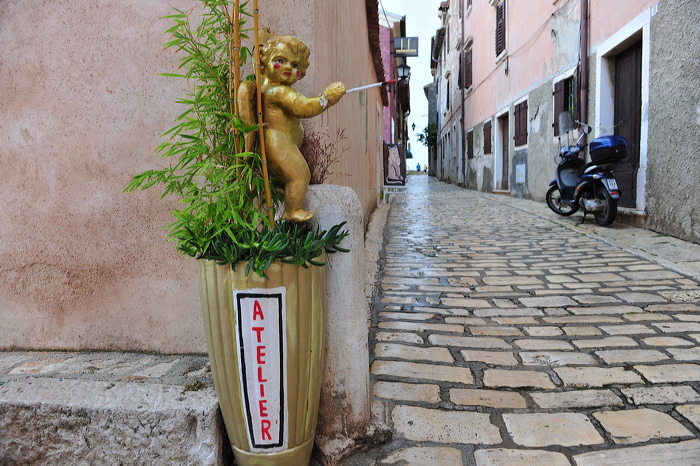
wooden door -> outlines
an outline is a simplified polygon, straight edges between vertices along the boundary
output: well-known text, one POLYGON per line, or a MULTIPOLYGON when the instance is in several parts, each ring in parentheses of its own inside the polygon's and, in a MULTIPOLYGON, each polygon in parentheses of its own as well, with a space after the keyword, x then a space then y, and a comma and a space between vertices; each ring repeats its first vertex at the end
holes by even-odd
POLYGON ((629 155, 614 167, 614 172, 622 193, 618 205, 622 207, 636 208, 637 174, 640 162, 640 141, 642 100, 641 95, 641 62, 642 42, 640 41, 619 54, 615 58, 615 97, 614 108, 615 134, 625 137, 629 144, 629 155))
POLYGON ((499 174, 499 179, 497 185, 497 189, 502 190, 509 190, 509 125, 508 114, 498 118, 501 139, 500 150, 501 170, 499 174))

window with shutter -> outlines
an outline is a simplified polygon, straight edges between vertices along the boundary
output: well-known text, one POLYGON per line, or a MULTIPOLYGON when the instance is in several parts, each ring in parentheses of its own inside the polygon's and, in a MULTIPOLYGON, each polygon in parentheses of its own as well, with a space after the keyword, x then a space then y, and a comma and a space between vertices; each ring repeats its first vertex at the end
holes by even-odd
POLYGON ((450 101, 451 97, 450 86, 450 82, 448 78, 446 85, 446 110, 450 111, 450 101))
POLYGON ((489 119, 489 121, 485 122, 483 127, 484 139, 483 138, 484 144, 484 154, 492 154, 492 123, 489 119))
POLYGON ((496 30, 495 34, 496 56, 500 55, 506 48, 506 33, 505 10, 505 0, 496 5, 496 30))
POLYGON ((553 132, 554 136, 558 136, 563 131, 559 126, 559 115, 564 112, 567 112, 571 115, 572 121, 575 120, 575 97, 574 78, 570 77, 559 81, 554 84, 553 98, 554 102, 553 127, 553 132))
POLYGON ((472 63, 472 49, 471 47, 464 51, 464 88, 470 88, 473 84, 472 63))
POLYGON ((458 82, 457 84, 459 89, 465 87, 464 84, 464 62, 463 57, 464 53, 462 51, 459 56, 459 67, 458 78, 458 82))
POLYGON ((474 156, 473 132, 473 130, 472 130, 467 133, 467 153, 468 159, 472 159, 474 156))
POLYGON ((560 134, 559 121, 559 114, 563 111, 564 105, 564 82, 563 80, 556 83, 555 82, 553 94, 554 102, 554 113, 553 126, 554 136, 558 136, 560 134))
POLYGON ((515 143, 515 146, 521 146, 527 144, 527 112, 528 108, 527 101, 523 101, 515 106, 514 112, 515 122, 515 135, 514 139, 515 143))

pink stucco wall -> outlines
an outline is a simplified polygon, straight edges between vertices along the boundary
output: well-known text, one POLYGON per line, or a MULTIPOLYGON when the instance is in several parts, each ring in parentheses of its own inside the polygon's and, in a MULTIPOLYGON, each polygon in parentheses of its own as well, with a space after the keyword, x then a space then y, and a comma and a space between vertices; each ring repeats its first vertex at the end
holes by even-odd
MULTIPOLYGON (((160 201, 158 192, 121 193, 133 175, 162 162, 154 150, 180 111, 174 103, 185 85, 179 80, 155 75, 176 69, 176 56, 161 47, 168 38, 163 32, 171 23, 160 18, 171 12, 169 4, 186 10, 195 3, 189 0, 67 1, 7 0, 0 2, 0 165, 3 173, 0 230, 0 348, 144 350, 166 352, 202 352, 206 350, 200 314, 195 262, 176 254, 174 246, 166 242, 163 228, 172 221, 169 211, 174 201, 160 201)), ((343 80, 351 87, 375 80, 369 47, 357 31, 367 31, 364 2, 356 1, 331 6, 319 0, 302 7, 290 0, 262 2, 261 25, 271 25, 277 32, 297 34, 312 47, 312 67, 297 88, 308 95, 319 95, 330 81, 343 80), (357 46, 347 50, 349 36, 357 46)), ((379 91, 344 100, 315 123, 332 134, 336 127, 347 127, 349 151, 336 172, 346 174, 334 182, 353 187, 360 197, 366 216, 377 203, 376 171, 379 91)))
MULTIPOLYGON (((380 26, 380 43, 382 55, 382 59, 386 80, 391 80, 395 79, 394 73, 395 65, 392 63, 394 60, 391 54, 392 46, 392 38, 391 29, 384 26, 380 26)), ((391 86, 388 93, 389 105, 383 109, 383 138, 385 142, 390 143, 394 142, 391 132, 392 126, 392 119, 396 120, 396 111, 395 94, 391 86)))
POLYGON ((613 2, 602 0, 592 0, 590 7, 591 20, 590 23, 590 39, 591 49, 594 50, 597 45, 606 40, 613 34, 636 17, 656 4, 660 3, 659 0, 617 0, 613 2))
MULTIPOLYGON (((497 62, 495 52, 495 32, 496 10, 487 2, 473 2, 465 21, 465 39, 473 38, 473 71, 474 91, 467 96, 465 127, 469 128, 507 107, 514 101, 526 95, 528 91, 575 66, 578 60, 579 23, 581 5, 579 1, 569 2, 560 0, 556 2, 529 2, 507 1, 507 11, 506 58, 497 62)), ((596 46, 620 28, 657 2, 652 0, 625 0, 613 2, 606 0, 590 0, 590 53, 594 53, 596 46)))

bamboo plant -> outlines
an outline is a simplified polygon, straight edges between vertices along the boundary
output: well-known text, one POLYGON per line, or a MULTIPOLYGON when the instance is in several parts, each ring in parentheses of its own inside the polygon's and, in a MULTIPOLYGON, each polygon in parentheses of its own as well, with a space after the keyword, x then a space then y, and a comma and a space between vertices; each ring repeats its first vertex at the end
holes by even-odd
POLYGON ((276 260, 303 266, 323 264, 314 260, 324 252, 346 251, 338 245, 348 233, 341 223, 326 231, 311 228, 306 224, 297 224, 274 220, 275 208, 282 201, 278 190, 271 189, 261 153, 241 151, 243 134, 259 130, 259 125, 244 121, 236 115, 236 91, 240 78, 241 62, 245 62, 252 56, 249 48, 241 47, 241 37, 247 40, 249 29, 245 28, 250 13, 230 0, 195 0, 199 7, 186 12, 176 9, 166 18, 173 23, 166 32, 171 36, 164 49, 173 49, 179 57, 179 70, 175 73, 160 73, 164 76, 187 81, 189 90, 177 101, 184 110, 176 119, 176 124, 165 133, 157 151, 168 162, 159 168, 148 170, 134 177, 124 190, 130 192, 159 185, 163 187, 162 197, 177 196, 180 206, 173 211, 175 221, 167 227, 170 239, 176 242, 178 251, 190 257, 213 260, 220 264, 246 263, 246 274, 251 270, 263 277, 269 264, 276 260), (193 16, 200 18, 196 25, 192 21, 193 16))

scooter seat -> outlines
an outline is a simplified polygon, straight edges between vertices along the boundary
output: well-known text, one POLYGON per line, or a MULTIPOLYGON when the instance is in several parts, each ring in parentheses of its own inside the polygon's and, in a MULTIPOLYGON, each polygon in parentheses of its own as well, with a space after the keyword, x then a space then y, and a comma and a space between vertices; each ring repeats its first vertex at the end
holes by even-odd
POLYGON ((578 175, 579 177, 585 173, 590 167, 596 166, 600 166, 601 165, 594 162, 588 162, 579 169, 578 175))

